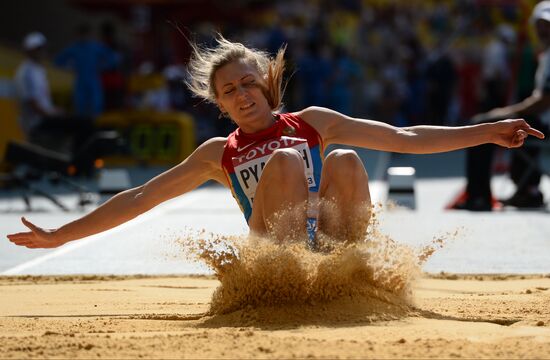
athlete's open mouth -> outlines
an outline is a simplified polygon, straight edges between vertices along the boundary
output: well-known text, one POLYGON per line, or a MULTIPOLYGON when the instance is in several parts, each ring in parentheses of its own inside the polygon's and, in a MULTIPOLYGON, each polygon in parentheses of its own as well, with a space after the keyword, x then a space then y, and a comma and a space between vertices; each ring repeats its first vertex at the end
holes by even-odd
POLYGON ((252 102, 252 103, 247 104, 241 107, 240 106, 240 110, 246 110, 250 108, 256 104, 252 102))

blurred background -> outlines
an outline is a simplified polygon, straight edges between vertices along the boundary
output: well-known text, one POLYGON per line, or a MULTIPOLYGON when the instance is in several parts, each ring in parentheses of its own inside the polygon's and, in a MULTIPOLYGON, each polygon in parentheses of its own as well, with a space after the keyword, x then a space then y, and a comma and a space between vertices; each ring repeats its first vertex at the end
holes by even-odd
MULTIPOLYGON (((199 144, 213 136, 226 135, 235 128, 231 121, 218 118, 219 111, 212 105, 191 96, 184 83, 187 77, 186 66, 191 49, 187 39, 210 46, 217 31, 232 40, 273 53, 284 44, 288 44, 287 54, 289 83, 284 100, 286 111, 295 111, 311 105, 326 106, 349 115, 380 120, 399 126, 422 124, 463 125, 476 113, 488 110, 488 103, 513 103, 529 95, 533 89, 538 47, 529 18, 536 0, 412 0, 280 1, 118 0, 23 0, 0 2, 0 160, 2 172, 9 173, 22 150, 8 147, 8 142, 28 140, 20 122, 21 106, 15 79, 17 70, 25 58, 25 35, 39 31, 45 38, 41 60, 46 69, 49 92, 57 115, 85 117, 95 130, 115 130, 119 141, 93 156, 93 167, 114 166, 141 167, 139 182, 185 158, 199 144), (96 61, 85 61, 75 48, 83 39, 101 46, 103 52, 96 61), (6 153, 13 161, 6 162, 6 153)), ((59 153, 68 153, 71 161, 81 149, 64 141, 55 133, 32 142, 59 153)), ((419 164, 421 177, 425 168, 436 176, 463 174, 463 160, 459 155, 443 173, 439 163, 419 164)), ((90 175, 89 164, 67 170, 70 175, 90 175)), ((497 156, 496 171, 506 169, 506 155, 497 156)), ((375 169, 378 162, 366 161, 367 169, 375 169)))

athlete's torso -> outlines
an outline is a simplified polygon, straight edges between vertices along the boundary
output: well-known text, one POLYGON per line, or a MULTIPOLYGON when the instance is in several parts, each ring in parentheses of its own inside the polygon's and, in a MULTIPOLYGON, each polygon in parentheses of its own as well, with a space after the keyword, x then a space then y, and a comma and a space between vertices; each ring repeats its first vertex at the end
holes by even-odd
POLYGON ((310 192, 316 193, 319 188, 322 167, 323 145, 321 137, 317 131, 295 114, 290 113, 276 115, 277 120, 271 127, 253 134, 247 134, 238 129, 229 135, 226 142, 222 158, 222 168, 227 178, 227 182, 245 217, 248 222, 252 211, 252 206, 256 190, 264 167, 275 150, 285 148, 293 148, 303 155, 305 174, 310 192))

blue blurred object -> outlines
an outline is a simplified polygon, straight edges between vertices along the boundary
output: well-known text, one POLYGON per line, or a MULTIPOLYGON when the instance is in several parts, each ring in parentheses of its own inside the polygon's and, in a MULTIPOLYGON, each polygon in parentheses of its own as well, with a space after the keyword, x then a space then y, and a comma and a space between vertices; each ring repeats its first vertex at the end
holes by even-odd
POLYGON ((89 30, 86 26, 79 29, 79 39, 73 44, 61 51, 55 60, 56 65, 69 68, 73 70, 75 74, 74 94, 73 92, 75 110, 78 115, 85 116, 95 117, 102 112, 104 100, 100 74, 102 70, 111 68, 117 64, 120 60, 118 54, 114 52, 99 42, 89 38, 89 30))

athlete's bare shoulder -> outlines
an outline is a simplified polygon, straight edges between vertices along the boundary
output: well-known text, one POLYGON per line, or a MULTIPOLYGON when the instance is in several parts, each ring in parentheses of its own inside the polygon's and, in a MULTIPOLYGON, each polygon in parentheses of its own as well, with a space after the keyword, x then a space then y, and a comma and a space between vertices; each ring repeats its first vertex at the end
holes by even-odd
POLYGON ((316 106, 310 106, 295 113, 307 122, 324 122, 338 116, 343 116, 332 109, 316 106))
POLYGON ((200 145, 197 150, 200 154, 201 158, 205 160, 221 160, 226 142, 227 142, 227 138, 223 137, 215 137, 207 140, 200 145))
POLYGON ((206 141, 199 146, 196 150, 194 155, 204 163, 208 164, 211 171, 211 176, 216 180, 225 184, 225 176, 221 165, 225 145, 228 139, 224 137, 215 137, 206 141))
POLYGON ((330 128, 336 123, 344 118, 344 116, 330 109, 322 107, 315 106, 311 106, 295 113, 299 116, 307 123, 315 129, 323 138, 326 142, 327 137, 330 132, 330 128))

